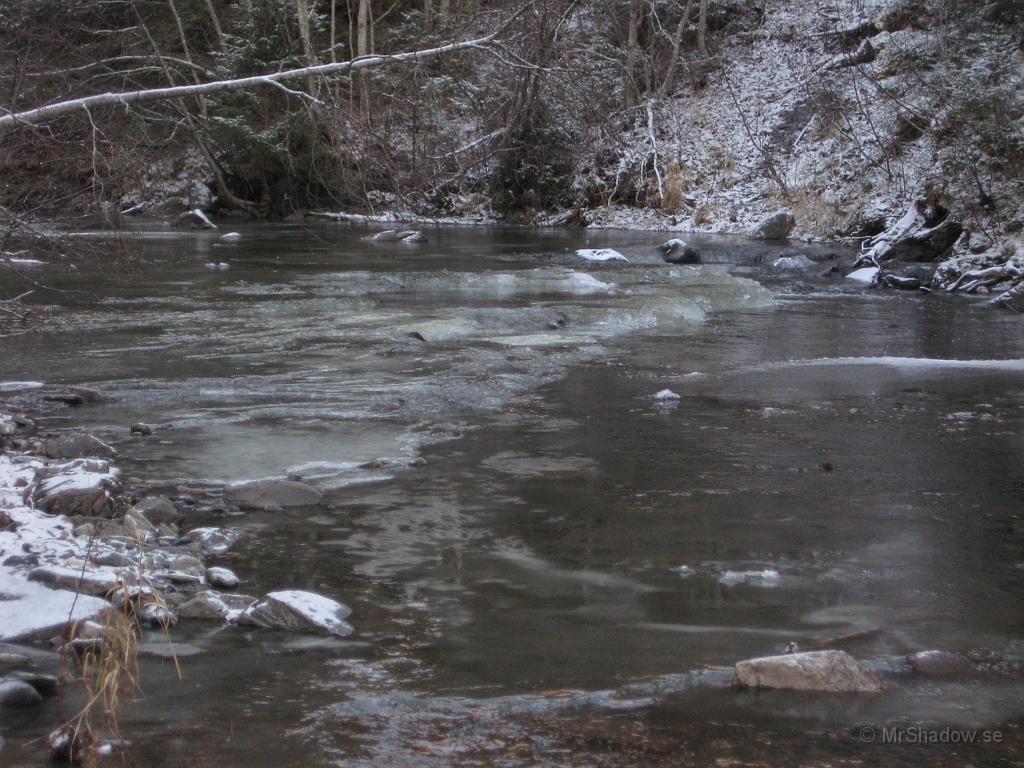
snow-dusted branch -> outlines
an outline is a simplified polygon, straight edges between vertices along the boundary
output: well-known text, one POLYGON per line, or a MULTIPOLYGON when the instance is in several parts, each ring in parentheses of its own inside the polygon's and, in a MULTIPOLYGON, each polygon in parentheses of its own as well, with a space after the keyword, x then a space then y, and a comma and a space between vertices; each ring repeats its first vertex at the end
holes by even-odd
POLYGON ((185 85, 98 94, 55 103, 20 112, 0 115, 0 128, 11 128, 22 125, 33 126, 39 121, 89 108, 182 98, 220 92, 242 90, 259 86, 276 86, 282 81, 362 70, 392 63, 415 62, 459 51, 486 46, 493 42, 506 25, 502 25, 499 29, 484 37, 449 44, 433 48, 390 55, 368 55, 344 62, 330 63, 241 78, 185 85))

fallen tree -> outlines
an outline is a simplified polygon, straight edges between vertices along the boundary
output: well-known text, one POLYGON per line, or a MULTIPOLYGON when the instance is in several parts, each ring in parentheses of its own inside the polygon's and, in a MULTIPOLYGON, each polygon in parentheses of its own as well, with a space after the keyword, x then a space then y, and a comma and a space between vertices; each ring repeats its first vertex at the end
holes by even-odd
POLYGON ((89 112, 92 108, 119 105, 127 106, 135 103, 168 100, 262 87, 284 88, 283 82, 325 75, 357 71, 392 63, 417 62, 466 49, 484 49, 492 44, 518 13, 491 34, 478 38, 427 49, 388 55, 369 55, 346 61, 297 68, 269 74, 232 79, 130 91, 101 93, 58 102, 23 111, 0 116, 0 130, 21 127, 36 127, 36 122, 79 111, 89 112))

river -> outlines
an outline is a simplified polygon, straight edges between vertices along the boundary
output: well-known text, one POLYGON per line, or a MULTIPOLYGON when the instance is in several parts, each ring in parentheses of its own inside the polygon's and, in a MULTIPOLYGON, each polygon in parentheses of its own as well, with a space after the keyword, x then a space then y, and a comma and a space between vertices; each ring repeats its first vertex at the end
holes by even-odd
MULTIPOLYGON (((248 594, 289 587, 319 591, 351 605, 355 636, 343 641, 187 621, 171 631, 177 666, 160 632, 142 638, 141 695, 123 703, 120 726, 138 766, 499 765, 979 765, 1021 759, 1024 681, 1018 672, 1024 626, 1024 340, 1019 317, 957 298, 864 290, 821 274, 849 254, 823 248, 783 247, 726 238, 695 238, 705 258, 699 267, 664 265, 654 232, 428 228, 424 245, 366 242, 367 229, 327 225, 242 227, 239 242, 220 242, 215 234, 144 230, 114 246, 132 265, 118 273, 82 265, 75 274, 45 275, 51 285, 102 297, 45 331, 0 339, 1 379, 86 384, 107 392, 110 401, 56 414, 46 428, 81 426, 116 445, 125 475, 173 496, 178 485, 215 488, 234 480, 297 475, 326 491, 321 508, 231 515, 213 504, 193 510, 188 523, 241 527, 248 536, 222 563, 237 571, 248 594), (994 660, 986 674, 950 680, 901 676, 876 696, 737 691, 724 684, 736 660, 780 652, 792 641, 805 650, 826 645, 875 661, 934 647, 994 660), (995 731, 998 744, 886 744, 882 727, 995 731), (630 264, 588 264, 572 254, 579 247, 617 247, 630 264), (126 427, 139 420, 159 427, 152 437, 131 437, 126 427), (780 252, 811 258, 775 265, 780 252)), ((5 730, 4 765, 42 766, 41 751, 28 743, 54 727, 54 705, 5 730)))

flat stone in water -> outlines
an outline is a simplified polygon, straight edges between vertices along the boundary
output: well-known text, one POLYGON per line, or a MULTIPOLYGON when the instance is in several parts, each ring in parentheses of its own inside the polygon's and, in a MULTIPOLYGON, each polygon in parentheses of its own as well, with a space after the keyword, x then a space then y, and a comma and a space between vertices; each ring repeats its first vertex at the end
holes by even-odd
POLYGON ((757 658, 739 662, 735 666, 737 683, 746 687, 816 691, 841 692, 877 692, 881 690, 881 683, 874 675, 864 670, 857 661, 843 651, 816 651, 757 658))
POLYGON ((243 508, 260 509, 268 509, 318 505, 322 498, 322 491, 308 484, 290 480, 257 480, 235 483, 228 486, 225 495, 226 500, 243 508))

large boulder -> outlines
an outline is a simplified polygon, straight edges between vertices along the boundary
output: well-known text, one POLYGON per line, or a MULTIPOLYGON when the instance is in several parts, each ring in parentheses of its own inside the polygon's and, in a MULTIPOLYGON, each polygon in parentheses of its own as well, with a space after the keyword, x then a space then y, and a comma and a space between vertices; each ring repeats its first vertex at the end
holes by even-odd
POLYGON ((107 462, 99 459, 79 459, 70 463, 46 467, 37 473, 38 480, 32 495, 34 503, 44 511, 56 514, 113 517, 122 510, 121 487, 116 469, 111 469, 107 462))
POLYGON ((244 614, 247 621, 262 627, 347 637, 355 630, 344 620, 352 611, 346 606, 331 599, 314 593, 298 590, 285 590, 270 593, 250 607, 244 614))
POLYGON ((771 214, 757 225, 751 233, 752 237, 764 240, 783 240, 787 238, 795 226, 796 221, 794 215, 788 209, 782 209, 771 214))
POLYGON ((877 692, 881 690, 881 684, 877 677, 863 669, 857 661, 843 651, 827 650, 763 657, 739 662, 735 665, 736 681, 739 685, 755 688, 842 692, 877 692))
POLYGON ((234 483, 228 486, 225 495, 226 500, 241 507, 262 510, 316 505, 320 503, 323 493, 310 484, 289 480, 266 479, 234 483))

